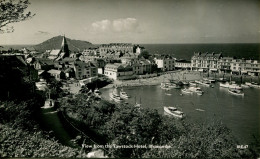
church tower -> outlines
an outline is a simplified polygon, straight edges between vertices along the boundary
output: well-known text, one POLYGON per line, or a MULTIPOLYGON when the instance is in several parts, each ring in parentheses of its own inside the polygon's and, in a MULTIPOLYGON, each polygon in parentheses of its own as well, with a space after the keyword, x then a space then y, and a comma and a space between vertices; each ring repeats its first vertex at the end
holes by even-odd
POLYGON ((69 48, 64 34, 61 46, 61 52, 66 54, 63 55, 65 56, 63 57, 69 57, 69 51, 70 53, 69 48))

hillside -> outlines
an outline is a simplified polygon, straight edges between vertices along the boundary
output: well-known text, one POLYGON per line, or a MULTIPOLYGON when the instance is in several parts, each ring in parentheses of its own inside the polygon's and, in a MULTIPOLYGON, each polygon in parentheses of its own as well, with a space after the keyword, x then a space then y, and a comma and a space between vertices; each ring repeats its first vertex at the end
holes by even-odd
MULTIPOLYGON (((41 52, 45 52, 47 50, 56 49, 60 49, 61 47, 62 40, 63 36, 56 36, 41 43, 34 46, 33 46, 37 51, 41 52)), ((66 37, 66 38, 70 51, 74 52, 81 51, 87 48, 91 47, 95 47, 92 43, 85 41, 77 40, 73 40, 66 37)))

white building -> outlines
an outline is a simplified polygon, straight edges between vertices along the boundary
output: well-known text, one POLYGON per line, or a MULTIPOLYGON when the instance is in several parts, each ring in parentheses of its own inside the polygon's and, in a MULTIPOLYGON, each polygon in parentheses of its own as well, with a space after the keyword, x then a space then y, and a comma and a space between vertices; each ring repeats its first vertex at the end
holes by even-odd
POLYGON ((156 63, 158 68, 159 68, 163 71, 170 71, 175 69, 175 59, 173 58, 166 58, 162 57, 164 58, 155 58, 155 63, 156 63))
POLYGON ((104 75, 112 79, 117 80, 131 79, 135 78, 133 71, 133 68, 129 65, 128 64, 124 65, 120 63, 116 63, 112 64, 106 64, 104 71, 104 75))
POLYGON ((260 73, 260 65, 259 60, 253 60, 237 59, 233 59, 230 64, 231 73, 234 74, 239 74, 237 75, 246 74, 254 76, 258 76, 260 73))
POLYGON ((204 71, 217 71, 218 69, 217 64, 218 60, 222 57, 222 55, 220 52, 219 54, 213 53, 202 53, 198 52, 200 53, 194 53, 194 56, 192 56, 191 61, 192 68, 193 70, 204 71))

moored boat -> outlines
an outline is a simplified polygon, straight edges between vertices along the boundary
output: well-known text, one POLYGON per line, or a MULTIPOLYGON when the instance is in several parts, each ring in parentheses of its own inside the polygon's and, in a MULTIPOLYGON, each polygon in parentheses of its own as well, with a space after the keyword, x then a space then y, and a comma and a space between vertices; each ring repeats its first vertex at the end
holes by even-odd
POLYGON ((181 86, 175 83, 169 83, 168 87, 170 88, 179 89, 181 88, 181 86))
POLYGON ((202 95, 203 92, 200 87, 190 87, 189 90, 195 93, 198 93, 202 95))
POLYGON ((216 82, 216 80, 212 78, 203 78, 204 81, 208 81, 208 82, 212 83, 216 82))
POLYGON ((228 92, 234 95, 244 96, 244 94, 241 90, 233 89, 228 89, 228 92))
POLYGON ((197 92, 197 96, 198 95, 200 96, 204 94, 201 92, 197 92))
POLYGON ((242 89, 242 87, 238 85, 234 82, 227 82, 225 83, 220 83, 220 87, 228 88, 233 89, 242 89))
POLYGON ((189 84, 191 86, 197 86, 197 83, 196 83, 192 81, 190 81, 189 84))
POLYGON ((160 89, 170 90, 169 84, 168 83, 162 82, 160 86, 162 88, 160 89))
POLYGON ((241 84, 241 87, 244 88, 249 88, 251 87, 245 84, 241 84))
POLYGON ((219 82, 226 82, 228 80, 225 78, 220 78, 216 80, 219 82))
POLYGON ((186 115, 182 112, 178 110, 176 109, 178 108, 172 107, 164 106, 164 113, 167 115, 172 116, 178 118, 184 118, 185 116, 186 115))
POLYGON ((260 85, 258 83, 254 82, 246 82, 244 83, 250 87, 256 88, 260 88, 260 85))
POLYGON ((119 95, 114 92, 110 93, 109 95, 111 99, 112 100, 118 103, 122 102, 124 100, 119 96, 121 95, 119 95))
POLYGON ((199 80, 194 81, 198 84, 200 84, 208 87, 212 86, 210 84, 210 82, 201 80, 202 81, 199 80))
POLYGON ((122 88, 120 92, 120 97, 123 98, 127 99, 131 97, 124 91, 123 90, 122 88))
POLYGON ((194 93, 190 90, 185 88, 181 90, 182 92, 182 93, 186 94, 190 94, 194 93))
POLYGON ((189 83, 185 81, 181 81, 183 85, 189 85, 189 83))

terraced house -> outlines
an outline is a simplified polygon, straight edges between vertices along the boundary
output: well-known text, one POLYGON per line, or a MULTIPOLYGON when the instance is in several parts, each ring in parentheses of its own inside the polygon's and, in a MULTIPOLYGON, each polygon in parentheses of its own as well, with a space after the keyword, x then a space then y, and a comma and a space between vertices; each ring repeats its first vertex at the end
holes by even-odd
POLYGON ((232 57, 221 57, 218 61, 217 63, 218 67, 218 71, 221 73, 231 73, 231 63, 234 58, 232 57))
POLYGON ((105 56, 107 53, 112 52, 116 52, 129 53, 133 53, 134 51, 134 45, 133 45, 129 43, 111 43, 109 44, 103 44, 99 46, 99 51, 101 56, 105 56))
POLYGON ((254 76, 258 76, 260 73, 260 64, 259 60, 254 60, 238 59, 233 59, 231 62, 230 67, 231 65, 231 73, 234 74, 242 75, 242 74, 254 76))
POLYGON ((194 53, 194 57, 193 55, 191 59, 192 70, 202 71, 200 72, 206 71, 217 72, 218 70, 218 60, 222 57, 222 53, 217 53, 219 54, 213 53, 204 53, 198 52, 200 53, 194 53))

